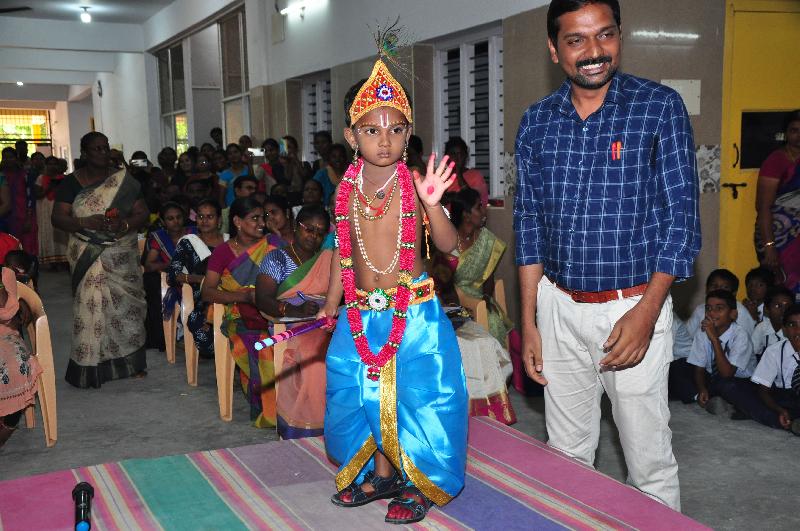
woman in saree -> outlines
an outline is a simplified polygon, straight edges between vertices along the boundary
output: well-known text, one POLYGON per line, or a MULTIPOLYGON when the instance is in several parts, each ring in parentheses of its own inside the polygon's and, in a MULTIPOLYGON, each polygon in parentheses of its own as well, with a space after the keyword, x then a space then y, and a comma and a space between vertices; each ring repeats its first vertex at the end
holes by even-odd
POLYGON ((769 268, 776 273, 776 278, 797 295, 800 294, 800 110, 789 112, 784 122, 785 145, 770 154, 761 166, 758 179, 756 204, 757 216, 755 238, 756 250, 762 266, 769 268))
POLYGON ((270 244, 276 247, 284 247, 292 243, 294 236, 294 232, 292 224, 292 216, 288 201, 284 196, 268 195, 264 202, 264 206, 266 227, 268 231, 267 238, 270 244))
MULTIPOLYGON (((515 422, 516 418, 507 393, 506 380, 511 359, 505 349, 516 344, 512 333, 513 324, 494 300, 494 272, 506 249, 506 244, 485 227, 486 209, 479 192, 472 188, 463 188, 451 198, 451 218, 458 231, 457 249, 451 254, 435 252, 431 267, 431 273, 435 280, 441 297, 446 303, 459 304, 456 287, 471 298, 485 300, 488 312, 488 332, 498 343, 490 342, 497 348, 485 348, 480 327, 471 325, 456 332, 462 341, 479 340, 482 347, 477 349, 462 348, 462 352, 479 351, 481 356, 487 358, 475 363, 465 359, 464 363, 469 389, 470 380, 492 383, 481 390, 481 396, 475 396, 470 392, 470 415, 487 415, 507 424, 515 422), (473 368, 481 374, 469 374, 473 368)), ((520 362, 518 371, 524 371, 520 362)))
POLYGON ((37 359, 31 352, 18 330, 30 320, 30 310, 26 308, 24 302, 18 301, 16 276, 11 269, 3 267, 0 273, 2 280, 0 284, 0 447, 2 447, 14 431, 25 409, 35 403, 35 396, 38 390, 38 378, 42 371, 37 359))
POLYGON ((255 343, 269 336, 269 323, 259 312, 255 306, 255 283, 260 265, 267 253, 272 249, 264 235, 264 213, 262 205, 251 197, 235 199, 229 210, 231 237, 227 242, 217 246, 211 254, 201 292, 202 301, 225 304, 222 331, 229 339, 232 355, 239 370, 242 388, 251 407, 251 419, 256 427, 272 427, 276 426, 273 348, 255 350, 255 343))
POLYGON ((197 234, 187 234, 179 240, 166 271, 170 289, 165 300, 165 311, 173 311, 174 303, 180 301, 180 286, 186 282, 192 286, 194 301, 194 309, 187 319, 187 325, 194 338, 200 357, 213 358, 213 331, 207 319, 208 304, 201 300, 200 288, 207 270, 209 258, 215 248, 228 240, 228 235, 220 233, 220 223, 221 207, 217 201, 212 199, 204 199, 197 204, 197 234))
POLYGON ((168 201, 161 205, 159 212, 159 223, 161 227, 150 232, 146 241, 143 260, 144 272, 143 279, 147 304, 146 330, 147 334, 147 347, 164 351, 165 347, 163 328, 161 281, 160 273, 166 270, 175 252, 178 241, 187 234, 194 234, 196 227, 185 227, 185 214, 183 208, 176 202, 168 201))
MULTIPOLYGON (((330 228, 330 217, 321 205, 310 205, 302 208, 298 214, 293 242, 287 246, 271 251, 262 262, 256 284, 256 305, 263 313, 276 317, 314 317, 321 305, 313 300, 323 301, 328 287, 332 249, 323 247, 330 228)), ((331 335, 319 328, 288 340, 278 376, 277 413, 277 427, 279 436, 284 439, 307 437, 322 435, 325 409, 326 354, 331 335)))
POLYGON ((67 253, 72 279, 73 305, 73 325, 71 355, 65 379, 78 388, 99 387, 108 380, 146 374, 145 339, 144 321, 145 305, 137 243, 137 232, 147 222, 148 212, 138 181, 125 170, 116 170, 110 166, 108 138, 101 133, 89 132, 81 140, 81 152, 86 165, 63 180, 57 191, 52 218, 53 225, 69 234, 67 253))

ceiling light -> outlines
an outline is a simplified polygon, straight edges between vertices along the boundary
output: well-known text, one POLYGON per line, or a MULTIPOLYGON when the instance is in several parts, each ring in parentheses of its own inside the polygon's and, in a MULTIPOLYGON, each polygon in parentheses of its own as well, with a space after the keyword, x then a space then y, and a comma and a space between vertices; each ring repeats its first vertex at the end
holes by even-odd
POLYGON ((632 32, 631 36, 641 38, 654 40, 658 39, 677 40, 696 40, 700 38, 700 35, 695 33, 681 32, 652 31, 646 30, 638 30, 632 32))
POLYGON ((25 84, 21 81, 17 81, 16 84, 18 86, 22 86, 25 84))
POLYGON ((80 15, 80 20, 84 23, 90 23, 92 19, 91 15, 88 11, 89 7, 82 7, 83 12, 80 15))

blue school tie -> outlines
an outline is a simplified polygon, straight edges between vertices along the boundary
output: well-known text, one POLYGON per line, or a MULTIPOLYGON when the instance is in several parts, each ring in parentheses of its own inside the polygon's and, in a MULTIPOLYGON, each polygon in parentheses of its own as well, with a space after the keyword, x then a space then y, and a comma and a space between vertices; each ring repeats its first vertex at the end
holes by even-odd
MULTIPOLYGON (((712 351, 711 377, 711 380, 717 380, 720 376, 715 356, 712 351)), ((723 347, 723 351, 726 358, 728 357, 729 351, 729 347, 727 341, 723 347)), ((798 383, 800 386, 800 381, 798 383)))
POLYGON ((796 367, 793 373, 791 381, 791 387, 794 392, 800 397, 800 360, 796 354, 794 357, 797 363, 796 367))

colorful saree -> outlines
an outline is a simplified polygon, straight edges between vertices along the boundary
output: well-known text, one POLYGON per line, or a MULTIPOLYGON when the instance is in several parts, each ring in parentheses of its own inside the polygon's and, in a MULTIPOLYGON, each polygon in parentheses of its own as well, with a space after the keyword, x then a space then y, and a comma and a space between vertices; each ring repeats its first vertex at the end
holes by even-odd
MULTIPOLYGON (((487 300, 489 331, 484 331, 478 325, 461 327, 457 332, 469 391, 471 416, 488 416, 506 424, 516 423, 516 416, 507 391, 506 380, 511 371, 511 358, 506 350, 507 340, 513 325, 497 304, 493 297, 487 300)), ((483 287, 493 274, 506 249, 506 245, 486 228, 482 228, 473 244, 458 257, 437 253, 433 268, 437 280, 443 276, 443 282, 450 282, 472 298, 485 299, 483 287)))
MULTIPOLYGON (((278 434, 284 439, 318 436, 322 435, 325 410, 325 357, 331 335, 326 330, 317 329, 290 339, 287 343, 280 372, 278 376, 277 413, 278 434)), ((327 294, 332 253, 329 249, 323 249, 311 259, 305 262, 278 285, 278 299, 294 298, 300 292, 307 295, 323 295, 327 294)))
MULTIPOLYGON (((145 299, 138 256, 137 235, 132 231, 118 239, 106 232, 85 230, 70 234, 67 253, 72 278, 73 302, 73 323, 71 356, 66 373, 66 381, 79 388, 100 387, 104 381, 129 377, 146 369, 144 320, 145 316, 145 299)), ((101 183, 83 188, 74 199, 71 210, 76 217, 104 214, 110 208, 118 209, 122 218, 128 216, 134 203, 140 195, 140 184, 123 169, 101 183)))
MULTIPOLYGON (((781 183, 777 191, 776 198, 771 208, 772 216, 772 225, 775 247, 779 254, 780 265, 783 271, 783 278, 779 278, 787 288, 793 290, 795 294, 800 294, 800 163, 795 163, 788 166, 785 177, 781 179, 781 183)), ((763 254, 764 247, 759 228, 756 225, 755 236, 756 249, 759 255, 763 254)))
MULTIPOLYGON (((251 419, 256 427, 276 427, 276 404, 274 354, 271 347, 257 351, 254 346, 256 342, 269 336, 269 323, 252 304, 235 303, 226 305, 222 325, 222 331, 230 341, 232 355, 240 371, 241 385, 251 407, 251 419)), ((226 266, 221 276, 219 289, 230 292, 236 292, 254 288, 261 261, 272 248, 264 237, 255 244, 235 258, 226 266)))

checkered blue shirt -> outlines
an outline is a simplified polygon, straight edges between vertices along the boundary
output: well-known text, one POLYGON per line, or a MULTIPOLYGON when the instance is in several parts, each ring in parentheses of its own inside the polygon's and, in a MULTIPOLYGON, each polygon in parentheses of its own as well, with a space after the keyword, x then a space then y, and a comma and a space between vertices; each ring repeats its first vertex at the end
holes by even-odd
POLYGON ((529 108, 523 116, 516 141, 518 181, 514 205, 514 227, 516 235, 516 260, 518 265, 543 264, 545 273, 558 284, 570 289, 585 291, 620 289, 648 282, 653 272, 662 272, 681 278, 691 277, 693 263, 701 244, 698 208, 698 184, 693 137, 689 119, 681 98, 674 90, 653 82, 617 72, 612 80, 603 105, 585 120, 581 120, 571 101, 571 86, 568 80, 555 92, 529 108))

